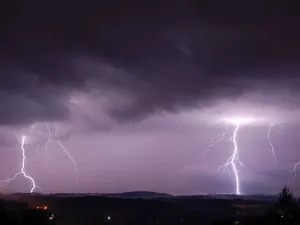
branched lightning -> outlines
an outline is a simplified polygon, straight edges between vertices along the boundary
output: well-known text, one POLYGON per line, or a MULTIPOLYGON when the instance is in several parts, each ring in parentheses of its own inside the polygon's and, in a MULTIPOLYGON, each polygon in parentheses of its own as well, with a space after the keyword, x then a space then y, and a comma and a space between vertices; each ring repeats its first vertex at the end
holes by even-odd
MULTIPOLYGON (((239 166, 245 167, 243 163, 239 160, 239 148, 237 142, 237 135, 241 125, 245 125, 250 124, 258 120, 250 117, 228 117, 226 118, 222 118, 220 121, 226 124, 225 131, 220 134, 212 138, 205 150, 203 154, 210 148, 216 144, 223 140, 227 132, 229 124, 231 124, 235 126, 231 140, 233 144, 233 148, 232 153, 227 160, 223 165, 219 166, 218 171, 223 171, 231 167, 234 176, 235 184, 235 192, 237 195, 241 195, 240 186, 239 166)), ((284 126, 281 124, 277 124, 273 123, 269 125, 267 135, 267 139, 270 146, 274 161, 277 163, 276 155, 274 150, 274 146, 272 142, 271 137, 272 130, 281 131, 281 133, 284 129, 284 126)), ((293 164, 294 180, 296 176, 297 168, 300 164, 300 162, 293 164)))
MULTIPOLYGON (((43 192, 42 188, 36 184, 36 182, 33 177, 29 175, 26 169, 26 162, 28 165, 28 161, 26 158, 26 152, 25 147, 27 136, 28 135, 23 135, 21 139, 21 146, 20 148, 22 152, 22 159, 20 169, 20 171, 16 173, 13 177, 5 179, 6 180, 0 180, 0 187, 5 186, 6 186, 16 179, 19 175, 21 175, 26 179, 30 181, 31 185, 30 191, 31 193, 38 189, 43 192)), ((50 126, 48 123, 46 126, 48 137, 47 141, 45 144, 45 154, 47 155, 48 148, 51 143, 53 143, 59 146, 63 153, 68 157, 71 162, 73 166, 74 172, 76 176, 76 182, 78 181, 77 170, 76 162, 70 153, 60 140, 57 139, 56 134, 57 130, 57 126, 55 123, 53 132, 51 131, 50 126)), ((39 157, 40 155, 40 144, 37 144, 36 149, 36 153, 39 157)), ((29 131, 30 132, 32 128, 37 127, 32 125, 29 131)))
POLYGON ((271 150, 273 157, 274 160, 277 164, 277 160, 276 155, 275 153, 273 144, 271 140, 271 133, 273 128, 280 128, 280 130, 283 130, 284 128, 284 126, 280 124, 270 124, 268 129, 267 138, 268 141, 271 148, 271 150))
POLYGON ((43 192, 42 188, 36 184, 35 180, 28 174, 25 168, 26 166, 26 152, 24 147, 26 139, 26 137, 27 136, 23 135, 21 141, 21 142, 22 160, 20 172, 18 172, 11 178, 10 178, 0 181, 1 186, 3 186, 7 185, 11 182, 16 179, 18 175, 22 175, 31 182, 31 186, 30 193, 33 193, 35 189, 39 189, 43 192))
POLYGON ((202 153, 202 156, 206 155, 205 154, 209 149, 217 144, 223 140, 224 140, 225 136, 229 126, 228 125, 227 123, 226 126, 224 130, 219 134, 215 136, 211 139, 209 143, 202 153))
POLYGON ((271 140, 271 135, 270 137, 272 128, 274 125, 275 124, 270 124, 269 127, 268 131, 267 136, 268 141, 271 148, 272 153, 274 161, 277 163, 277 159, 274 151, 274 147, 271 140))
POLYGON ((240 123, 236 123, 232 138, 231 139, 232 142, 234 146, 232 155, 227 159, 226 163, 220 166, 218 170, 220 170, 228 168, 230 166, 231 166, 234 174, 235 180, 235 193, 238 195, 240 195, 240 183, 239 172, 237 166, 238 164, 244 167, 243 163, 239 160, 239 149, 237 143, 237 134, 240 127, 240 123))
POLYGON ((221 165, 218 169, 218 171, 227 169, 230 165, 231 167, 234 175, 235 181, 235 193, 240 196, 240 180, 239 176, 238 165, 242 166, 244 167, 243 163, 240 161, 239 156, 239 150, 237 142, 237 134, 241 125, 250 123, 254 121, 254 119, 252 118, 232 117, 228 117, 230 118, 222 118, 224 119, 220 120, 226 124, 226 129, 221 135, 215 136, 219 138, 213 138, 211 143, 214 143, 208 145, 207 149, 217 143, 224 138, 226 133, 228 129, 229 124, 231 124, 235 125, 235 128, 232 135, 231 140, 234 146, 232 154, 227 160, 225 164, 221 165))
POLYGON ((70 153, 61 142, 60 140, 54 140, 53 137, 55 137, 56 139, 57 126, 55 123, 54 126, 55 128, 53 134, 48 123, 46 126, 46 128, 48 132, 48 139, 46 143, 45 144, 45 152, 46 156, 48 152, 48 147, 50 143, 54 143, 58 145, 63 152, 69 159, 71 162, 72 163, 74 172, 76 176, 76 182, 77 180, 77 168, 76 163, 74 159, 70 153))
POLYGON ((49 124, 48 125, 47 123, 46 128, 48 132, 48 139, 46 143, 45 144, 45 155, 48 156, 48 146, 50 143, 50 142, 54 141, 52 139, 52 135, 49 124))

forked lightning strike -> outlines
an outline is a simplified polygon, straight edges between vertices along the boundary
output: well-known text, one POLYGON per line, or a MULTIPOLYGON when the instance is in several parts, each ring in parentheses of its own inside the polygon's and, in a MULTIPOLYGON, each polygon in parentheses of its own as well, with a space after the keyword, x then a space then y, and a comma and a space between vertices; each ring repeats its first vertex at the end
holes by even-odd
POLYGON ((207 151, 212 147, 216 145, 223 140, 224 140, 225 136, 229 126, 228 125, 227 123, 226 126, 223 132, 217 135, 212 138, 207 146, 202 153, 202 156, 204 156, 207 151))
POLYGON ((270 126, 269 124, 268 134, 267 132, 267 137, 269 144, 270 145, 273 156, 275 162, 277 163, 277 159, 274 151, 274 147, 271 141, 271 132, 272 128, 274 125, 275 124, 271 124, 270 126))
POLYGON ((38 186, 33 178, 33 177, 30 176, 26 170, 26 153, 24 145, 25 145, 26 137, 27 136, 23 135, 21 141, 22 160, 22 162, 20 172, 16 173, 12 178, 10 178, 0 181, 1 186, 3 186, 7 185, 11 182, 16 179, 18 175, 22 175, 31 182, 31 186, 30 193, 33 193, 35 189, 39 189, 42 191, 43 191, 41 187, 38 186))
POLYGON ((269 127, 267 135, 267 139, 271 148, 272 153, 274 161, 277 163, 277 158, 275 153, 273 144, 271 140, 271 136, 272 128, 277 128, 277 127, 281 129, 279 130, 283 130, 284 128, 284 126, 279 124, 270 124, 269 127))
POLYGON ((240 161, 239 156, 239 150, 237 142, 237 134, 240 128, 240 125, 250 123, 255 120, 252 118, 244 118, 234 117, 232 118, 226 118, 222 120, 228 124, 230 124, 228 123, 235 125, 235 127, 231 140, 232 141, 234 146, 232 154, 227 160, 225 164, 219 167, 219 170, 222 169, 228 168, 228 166, 231 166, 235 179, 235 192, 238 196, 239 195, 241 194, 240 189, 240 180, 238 168, 237 166, 239 165, 244 167, 243 163, 240 161))
MULTIPOLYGON (((226 124, 226 127, 224 131, 224 132, 212 138, 210 142, 207 146, 203 152, 203 154, 207 152, 207 150, 217 144, 224 139, 225 136, 228 129, 228 124, 233 124, 235 127, 231 140, 233 144, 233 148, 231 156, 227 159, 226 163, 222 165, 218 168, 218 171, 226 169, 230 166, 231 166, 233 174, 234 174, 235 182, 235 192, 238 196, 239 195, 241 194, 240 187, 240 180, 238 167, 240 166, 244 167, 244 164, 240 161, 239 156, 239 148, 237 142, 237 135, 241 125, 245 125, 250 124, 256 121, 256 119, 249 117, 227 117, 229 118, 224 118, 220 120, 226 124)), ((271 148, 272 155, 275 162, 277 163, 277 160, 273 145, 271 139, 271 133, 273 129, 276 129, 282 131, 284 128, 284 126, 280 124, 270 124, 268 129, 267 138, 269 144, 271 148)), ((300 162, 297 163, 293 165, 294 179, 295 179, 297 167, 300 165, 300 162)))
POLYGON ((74 172, 76 176, 76 182, 78 181, 77 172, 77 168, 76 163, 74 159, 70 153, 60 141, 61 140, 54 140, 53 137, 55 137, 56 139, 57 126, 55 123, 54 126, 55 128, 53 134, 51 131, 50 126, 48 123, 46 127, 47 128, 48 134, 48 139, 45 145, 45 154, 48 155, 48 147, 50 143, 54 143, 58 145, 60 148, 69 159, 71 162, 72 163, 74 172))
MULTIPOLYGON (((31 182, 31 187, 30 191, 31 193, 38 189, 43 192, 42 188, 36 184, 36 183, 33 177, 29 175, 26 169, 26 151, 24 146, 26 141, 26 137, 27 136, 23 135, 21 141, 22 160, 21 165, 20 171, 16 173, 13 177, 0 181, 0 186, 6 186, 16 179, 19 175, 21 175, 25 178, 31 182)), ((51 131, 50 126, 48 123, 46 127, 47 128, 48 138, 47 142, 45 144, 45 154, 47 154, 48 146, 50 143, 54 143, 58 145, 59 147, 67 157, 68 157, 72 164, 74 169, 74 172, 76 176, 76 182, 78 181, 77 172, 77 167, 74 159, 69 152, 61 142, 61 141, 56 138, 56 134, 57 128, 56 124, 54 124, 55 129, 53 133, 51 131), (55 136, 55 141, 54 139, 55 136)), ((39 148, 40 148, 39 143, 36 148, 36 152, 38 156, 40 155, 39 148)))
POLYGON ((242 166, 244 167, 243 163, 240 161, 239 156, 239 150, 237 142, 237 134, 241 125, 243 124, 247 124, 252 122, 255 120, 252 118, 233 117, 229 118, 225 118, 221 120, 221 121, 226 123, 226 127, 223 133, 213 138, 210 143, 206 148, 204 152, 205 153, 208 149, 216 144, 222 140, 223 140, 228 129, 229 124, 231 124, 235 125, 235 128, 232 135, 231 140, 234 146, 232 154, 227 160, 225 164, 221 165, 218 169, 218 171, 223 170, 231 166, 235 179, 235 192, 238 196, 239 195, 241 194, 240 189, 240 180, 239 176, 238 165, 242 166))
POLYGON ((231 139, 234 145, 233 153, 232 154, 227 160, 225 164, 222 165, 217 169, 220 170, 228 168, 228 166, 231 166, 232 168, 235 179, 235 193, 238 195, 240 195, 240 183, 239 172, 237 166, 238 164, 244 167, 243 163, 239 160, 239 151, 236 139, 238 130, 239 130, 239 125, 237 124, 234 130, 233 135, 231 139))

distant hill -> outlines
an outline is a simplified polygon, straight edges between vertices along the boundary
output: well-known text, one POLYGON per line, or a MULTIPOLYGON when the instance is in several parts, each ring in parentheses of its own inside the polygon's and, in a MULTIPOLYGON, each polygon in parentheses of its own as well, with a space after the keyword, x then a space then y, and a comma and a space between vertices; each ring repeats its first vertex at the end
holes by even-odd
MULTIPOLYGON (((264 201, 268 202, 272 202, 277 200, 277 196, 273 195, 241 195, 219 194, 197 195, 188 195, 180 196, 163 193, 152 192, 148 191, 131 191, 133 192, 113 193, 63 193, 47 194, 31 193, 33 194, 25 193, 16 193, 8 195, 12 197, 25 196, 42 196, 65 197, 76 197, 95 196, 99 197, 120 198, 132 199, 139 198, 147 199, 156 198, 168 198, 168 199, 172 198, 187 199, 191 198, 196 199, 212 199, 237 200, 264 201)), ((6 198, 3 195, 2 198, 6 198)))
POLYGON ((176 196, 174 196, 169 194, 161 193, 152 192, 144 191, 135 191, 131 192, 127 192, 114 194, 106 194, 105 196, 111 197, 124 198, 172 198, 176 196))
POLYGON ((41 194, 31 193, 33 194, 27 193, 18 193, 10 194, 10 196, 16 196, 14 197, 21 196, 44 196, 63 197, 75 197, 94 196, 102 197, 121 198, 169 198, 173 198, 177 197, 170 194, 160 193, 159 193, 147 191, 131 191, 133 192, 115 193, 103 193, 105 194, 99 193, 65 193, 45 194, 41 194))
POLYGON ((223 199, 232 200, 236 199, 245 200, 260 201, 273 202, 277 200, 277 196, 275 195, 240 195, 222 194, 210 194, 206 195, 195 195, 179 196, 177 197, 184 198, 193 198, 212 199, 223 199))

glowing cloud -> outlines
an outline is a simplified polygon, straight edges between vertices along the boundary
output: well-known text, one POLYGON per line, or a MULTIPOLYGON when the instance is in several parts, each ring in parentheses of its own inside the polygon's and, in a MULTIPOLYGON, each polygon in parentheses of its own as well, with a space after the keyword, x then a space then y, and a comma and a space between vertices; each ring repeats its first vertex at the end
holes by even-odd
POLYGON ((227 117, 229 118, 224 118, 221 120, 227 123, 230 123, 236 125, 241 125, 248 124, 252 123, 256 121, 257 120, 251 117, 227 117))

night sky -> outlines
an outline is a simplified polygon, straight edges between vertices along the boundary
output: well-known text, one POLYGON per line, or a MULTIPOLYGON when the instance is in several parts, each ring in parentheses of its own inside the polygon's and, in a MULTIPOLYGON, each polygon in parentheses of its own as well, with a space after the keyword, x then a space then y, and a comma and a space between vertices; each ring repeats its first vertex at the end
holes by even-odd
MULTIPOLYGON (((176 194, 235 193, 234 179, 231 168, 222 172, 216 170, 232 154, 233 144, 230 139, 234 126, 230 125, 223 141, 202 154, 210 139, 226 129, 226 124, 217 122, 222 118, 236 116, 257 118, 259 122, 241 126, 238 133, 239 157, 245 167, 239 166, 242 194, 264 193, 269 194, 279 191, 286 183, 296 192, 300 184, 300 175, 294 179, 293 165, 300 160, 300 142, 299 138, 300 120, 300 33, 299 28, 300 16, 298 7, 275 1, 209 1, 172 0, 166 1, 74 1, 25 1, 5 3, 0 10, 0 179, 12 178, 20 169, 22 160, 21 137, 25 134, 26 171, 46 193, 65 192, 97 192, 154 191, 176 194), (271 124, 284 125, 284 129, 274 126, 271 135, 277 162, 273 158, 267 138, 268 129, 271 124), (75 171, 71 160, 58 144, 58 140, 64 145, 76 162, 75 171), (53 135, 45 153, 48 137, 48 128, 53 135)), ((13 181, 0 188, 0 192, 30 192, 31 182, 20 175, 13 181)))

